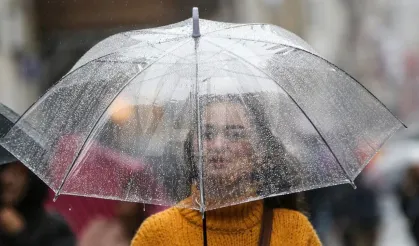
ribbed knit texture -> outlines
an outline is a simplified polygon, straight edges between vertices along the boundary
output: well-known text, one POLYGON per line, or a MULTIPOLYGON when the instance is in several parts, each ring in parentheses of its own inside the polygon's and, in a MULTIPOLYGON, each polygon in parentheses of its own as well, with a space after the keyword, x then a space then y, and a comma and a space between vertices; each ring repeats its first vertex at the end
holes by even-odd
MULTIPOLYGON (((187 209, 175 208, 171 208, 148 218, 142 225, 132 241, 131 246, 137 246, 184 245, 202 245, 202 216, 199 211, 187 209)), ((263 202, 258 201, 215 210, 207 212, 207 225, 208 245, 233 246, 246 245, 257 246, 261 227, 261 222, 263 210, 263 202)), ((286 209, 275 209, 274 212, 271 245, 291 246, 316 246, 321 245, 319 238, 307 218, 299 212, 286 209)))

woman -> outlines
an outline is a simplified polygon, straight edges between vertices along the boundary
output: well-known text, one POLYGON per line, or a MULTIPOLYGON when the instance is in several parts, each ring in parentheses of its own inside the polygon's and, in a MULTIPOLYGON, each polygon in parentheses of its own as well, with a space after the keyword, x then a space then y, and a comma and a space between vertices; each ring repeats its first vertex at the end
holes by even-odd
POLYGON ((416 244, 419 245, 419 165, 414 164, 406 170, 405 176, 402 182, 397 189, 397 193, 399 200, 402 212, 406 217, 409 224, 410 232, 414 239, 416 244))
MULTIPOLYGON (((248 197, 256 198, 280 190, 285 192, 291 183, 299 180, 290 180, 290 177, 299 177, 293 174, 292 163, 296 161, 275 138, 267 125, 264 115, 261 111, 256 99, 252 95, 232 96, 222 96, 202 98, 202 141, 205 182, 205 193, 207 209, 220 207, 224 204, 241 203, 241 204, 207 211, 207 229, 209 245, 258 245, 261 239, 262 221, 265 212, 273 208, 272 227, 267 235, 271 235, 270 245, 321 245, 316 233, 306 217, 301 213, 297 211, 297 195, 286 196, 259 201, 245 202, 248 197), (273 179, 279 181, 274 185, 270 185, 266 182, 273 179)), ((202 216, 199 211, 174 207, 153 216, 146 220, 140 228, 132 242, 131 246, 148 245, 202 245, 202 216)), ((196 134, 190 133, 185 145, 185 159, 188 164, 196 163, 198 148, 196 134)), ((191 196, 180 203, 182 207, 196 207, 199 200, 199 193, 196 188, 198 183, 197 172, 191 172, 192 187, 191 196)))
MULTIPOLYGON (((0 245, 15 246, 42 246, 46 245, 53 246, 71 246, 75 245, 75 239, 73 234, 62 217, 57 214, 47 212, 44 207, 44 203, 48 195, 48 187, 34 174, 10 153, 0 145, 0 232, 0 245)), ((0 103, 0 138, 4 136, 10 129, 18 117, 18 115, 0 103)), ((34 147, 37 142, 33 142, 34 147)))

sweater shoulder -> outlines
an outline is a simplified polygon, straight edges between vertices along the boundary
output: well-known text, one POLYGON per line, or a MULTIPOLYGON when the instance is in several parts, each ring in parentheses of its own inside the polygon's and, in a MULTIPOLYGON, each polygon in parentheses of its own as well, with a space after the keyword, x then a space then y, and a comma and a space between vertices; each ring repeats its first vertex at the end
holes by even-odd
POLYGON ((274 212, 274 216, 277 217, 284 219, 289 219, 295 223, 301 223, 306 224, 311 226, 311 224, 309 221, 308 217, 302 213, 298 211, 289 209, 279 208, 281 209, 275 209, 274 212))
POLYGON ((284 209, 280 208, 282 209, 275 209, 274 212, 274 221, 278 221, 283 226, 288 229, 293 229, 297 228, 304 229, 304 231, 314 231, 314 229, 307 216, 300 212, 295 210, 288 209, 284 209))
MULTIPOLYGON (((315 230, 309 220, 307 216, 300 212, 294 210, 286 209, 274 209, 274 226, 278 233, 282 234, 283 238, 287 238, 287 240, 296 240, 299 242, 301 242, 301 245, 322 245, 315 230)), ((299 246, 300 244, 294 244, 299 246)))
POLYGON ((141 245, 148 246, 148 245, 153 246, 164 245, 165 241, 167 244, 167 236, 171 233, 165 233, 171 230, 173 224, 177 223, 179 219, 178 211, 174 208, 170 208, 163 211, 153 215, 147 218, 141 225, 134 237, 131 243, 131 246, 137 246, 141 245))

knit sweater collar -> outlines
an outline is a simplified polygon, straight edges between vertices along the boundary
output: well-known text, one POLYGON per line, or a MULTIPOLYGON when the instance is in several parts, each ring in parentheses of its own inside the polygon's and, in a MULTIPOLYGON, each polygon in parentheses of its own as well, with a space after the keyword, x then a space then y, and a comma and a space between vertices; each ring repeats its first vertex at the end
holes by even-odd
MULTIPOLYGON (((228 207, 221 208, 213 210, 207 211, 206 216, 207 225, 207 229, 211 230, 224 231, 243 231, 252 228, 257 225, 261 223, 261 221, 263 210, 263 201, 255 201, 228 207)), ((183 208, 178 208, 181 215, 188 221, 198 226, 202 227, 202 215, 199 211, 183 208)))

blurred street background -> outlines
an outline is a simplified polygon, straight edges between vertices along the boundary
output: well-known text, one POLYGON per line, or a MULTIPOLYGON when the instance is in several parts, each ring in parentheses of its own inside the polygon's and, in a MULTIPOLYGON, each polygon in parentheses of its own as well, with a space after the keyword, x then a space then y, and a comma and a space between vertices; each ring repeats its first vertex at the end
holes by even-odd
MULTIPOLYGON (((245 23, 249 22, 268 23, 278 25, 295 33, 304 39, 326 58, 348 72, 374 94, 398 117, 410 128, 391 139, 372 161, 357 182, 359 189, 346 191, 352 187, 336 187, 308 194, 310 211, 314 214, 313 222, 325 245, 354 245, 415 246, 414 236, 418 231, 419 207, 419 30, 419 0, 200 0, 19 0, 0 0, 0 101, 17 112, 22 113, 65 74, 80 57, 96 43, 112 34, 129 30, 166 25, 189 18, 193 6, 200 7, 200 18, 220 21, 245 23)), ((84 201, 64 198, 59 203, 47 205, 64 211, 66 218, 77 220, 76 214, 95 214, 90 209, 103 216, 112 216, 112 212, 107 213, 107 208, 78 204, 84 201)), ((73 230, 82 232, 88 221, 69 221, 73 230)), ((103 206, 116 206, 104 202, 103 206)))

